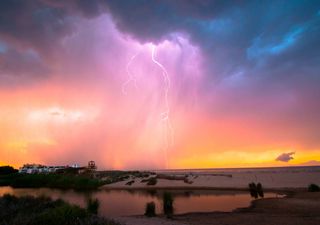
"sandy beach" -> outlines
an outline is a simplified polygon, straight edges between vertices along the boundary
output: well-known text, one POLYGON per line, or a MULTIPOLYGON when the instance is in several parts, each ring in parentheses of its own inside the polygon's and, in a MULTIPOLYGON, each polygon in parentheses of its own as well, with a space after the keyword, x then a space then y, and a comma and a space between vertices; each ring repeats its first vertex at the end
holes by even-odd
POLYGON ((125 180, 103 186, 102 189, 124 189, 128 190, 141 189, 167 189, 171 190, 204 189, 213 190, 217 189, 222 190, 248 190, 248 184, 251 182, 260 182, 265 190, 287 194, 282 198, 265 198, 252 201, 251 206, 247 208, 237 209, 231 212, 196 212, 177 215, 174 215, 173 219, 168 219, 164 216, 160 215, 154 218, 147 218, 143 216, 137 216, 119 217, 115 219, 125 225, 228 225, 250 225, 257 224, 268 225, 272 224, 295 225, 307 224, 308 225, 316 225, 320 224, 320 193, 313 193, 307 192, 308 185, 312 183, 320 185, 320 171, 319 167, 308 167, 310 168, 268 169, 259 169, 252 170, 248 169, 217 171, 163 171, 150 175, 147 179, 130 176, 125 180), (149 185, 145 181, 152 178, 157 180, 155 184, 149 185))
POLYGON ((320 167, 301 167, 301 168, 257 169, 240 169, 216 171, 213 172, 204 170, 202 171, 162 171, 150 176, 156 178, 157 180, 156 184, 152 185, 148 185, 145 178, 141 178, 130 176, 126 179, 122 181, 102 186, 105 189, 207 189, 238 190, 245 190, 248 188, 248 184, 252 182, 260 182, 266 190, 305 189, 309 184, 314 183, 320 185, 320 167))
POLYGON ((114 218, 115 220, 120 222, 125 225, 228 225, 252 225, 256 224, 263 225, 279 224, 286 225, 320 225, 320 193, 296 192, 284 198, 279 199, 261 199, 253 201, 251 207, 242 209, 238 209, 233 212, 227 213, 220 212, 204 213, 191 213, 180 215, 175 215, 173 219, 167 219, 162 216, 154 218, 147 218, 142 216, 114 218))

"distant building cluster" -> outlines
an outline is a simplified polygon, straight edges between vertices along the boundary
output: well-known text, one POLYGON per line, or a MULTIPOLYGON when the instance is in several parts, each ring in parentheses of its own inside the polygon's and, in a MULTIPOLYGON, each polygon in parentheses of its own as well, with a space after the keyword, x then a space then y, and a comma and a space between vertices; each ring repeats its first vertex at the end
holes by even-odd
POLYGON ((68 172, 79 173, 83 173, 87 171, 94 171, 98 168, 97 167, 94 161, 89 161, 88 164, 88 166, 84 167, 79 166, 79 164, 74 164, 70 166, 69 165, 65 166, 49 166, 38 164, 26 164, 19 168, 19 173, 34 174, 38 174, 57 173, 63 173, 68 172))

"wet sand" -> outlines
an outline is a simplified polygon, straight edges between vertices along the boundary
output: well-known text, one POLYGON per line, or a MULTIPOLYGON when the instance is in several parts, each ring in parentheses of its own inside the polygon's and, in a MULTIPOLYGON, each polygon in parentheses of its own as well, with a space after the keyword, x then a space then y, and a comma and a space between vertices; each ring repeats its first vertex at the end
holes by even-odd
POLYGON ((175 215, 173 219, 166 219, 163 215, 155 218, 147 218, 143 216, 138 216, 115 218, 118 221, 125 225, 257 225, 255 224, 264 225, 320 225, 320 193, 312 193, 299 191, 290 193, 287 197, 283 198, 265 199, 261 199, 253 201, 251 207, 242 209, 238 209, 233 212, 227 213, 218 212, 206 213, 191 213, 180 215, 175 215))

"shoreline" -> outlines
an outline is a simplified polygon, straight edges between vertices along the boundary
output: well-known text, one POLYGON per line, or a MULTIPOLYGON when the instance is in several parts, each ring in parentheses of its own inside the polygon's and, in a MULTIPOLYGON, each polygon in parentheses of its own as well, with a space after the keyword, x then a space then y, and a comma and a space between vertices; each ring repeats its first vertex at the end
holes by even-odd
MULTIPOLYGON (((124 190, 128 191, 133 190, 141 191, 148 190, 203 190, 222 191, 233 191, 248 192, 250 188, 246 187, 218 187, 198 186, 137 186, 139 187, 131 186, 118 186, 104 185, 100 187, 99 186, 98 190, 124 190)), ((302 192, 307 191, 307 187, 285 187, 281 188, 264 188, 262 189, 266 192, 302 192)))
POLYGON ((265 198, 252 200, 250 206, 236 209, 231 212, 221 212, 217 211, 209 212, 193 212, 174 215, 172 219, 167 219, 164 215, 160 214, 157 217, 149 218, 139 215, 114 218, 115 220, 125 225, 219 225, 223 224, 236 225, 250 225, 255 224, 266 225, 275 224, 298 225, 304 224, 305 225, 316 225, 320 224, 320 192, 316 192, 296 191, 282 198, 265 198))
POLYGON ((166 189, 175 190, 179 189, 188 190, 220 190, 243 191, 248 191, 250 183, 260 183, 265 191, 302 191, 307 189, 310 184, 315 184, 320 185, 320 171, 317 166, 315 170, 304 170, 300 171, 290 170, 281 171, 273 170, 267 171, 263 170, 245 171, 222 171, 218 172, 202 171, 193 172, 187 171, 178 173, 175 171, 158 172, 153 174, 143 174, 147 176, 140 177, 133 174, 127 174, 114 182, 99 187, 99 189, 104 189, 109 190, 113 189, 118 190, 147 190, 166 189))

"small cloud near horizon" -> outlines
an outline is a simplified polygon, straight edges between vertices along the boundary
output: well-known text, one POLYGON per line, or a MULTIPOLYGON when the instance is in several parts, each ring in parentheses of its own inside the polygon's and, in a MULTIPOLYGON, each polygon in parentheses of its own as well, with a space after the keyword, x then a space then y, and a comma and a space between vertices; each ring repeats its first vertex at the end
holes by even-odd
POLYGON ((283 153, 276 158, 276 161, 287 162, 288 162, 293 159, 294 159, 293 156, 295 153, 296 152, 290 152, 288 153, 283 153))
POLYGON ((299 164, 302 166, 320 166, 320 161, 316 160, 312 160, 299 164))

